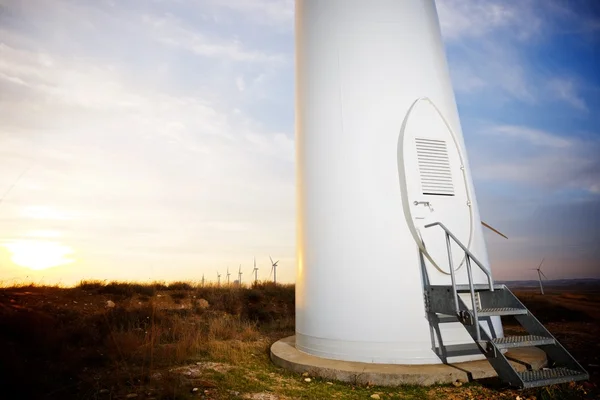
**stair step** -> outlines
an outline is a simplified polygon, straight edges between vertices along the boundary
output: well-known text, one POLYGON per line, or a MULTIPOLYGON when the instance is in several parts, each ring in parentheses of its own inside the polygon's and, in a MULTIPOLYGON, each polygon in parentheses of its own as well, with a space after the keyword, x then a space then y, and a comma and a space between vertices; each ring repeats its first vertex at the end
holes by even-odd
POLYGON ((521 347, 528 347, 555 344, 555 340, 552 338, 534 335, 525 335, 521 336, 508 336, 500 338, 495 338, 492 340, 496 347, 500 349, 516 348, 521 347))
MULTIPOLYGON (((470 292, 470 288, 468 284, 457 284, 456 286, 457 292, 470 292)), ((489 290, 489 285, 487 284, 474 284, 474 290, 477 291, 485 291, 489 290)), ((502 284, 493 284, 494 290, 503 290, 506 286, 502 284)), ((449 286, 450 289, 452 289, 452 286, 449 286)))
POLYGON ((536 387, 569 382, 579 380, 585 380, 589 378, 588 374, 583 372, 561 367, 556 368, 537 370, 530 370, 518 373, 524 383, 526 388, 536 387))
POLYGON ((478 310, 478 317, 497 316, 521 315, 525 315, 528 313, 527 309, 516 308, 504 307, 499 307, 495 308, 486 308, 478 310))

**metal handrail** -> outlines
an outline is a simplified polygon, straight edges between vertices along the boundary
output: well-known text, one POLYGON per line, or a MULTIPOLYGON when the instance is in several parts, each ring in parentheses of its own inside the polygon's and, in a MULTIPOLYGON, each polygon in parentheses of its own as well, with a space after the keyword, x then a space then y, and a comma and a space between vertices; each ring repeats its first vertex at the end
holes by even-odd
POLYGON ((490 272, 486 269, 480 261, 455 237, 443 223, 439 222, 428 224, 423 227, 427 228, 432 227, 438 225, 445 231, 447 235, 453 239, 462 249, 479 267, 485 274, 487 276, 490 289, 490 291, 494 291, 493 283, 493 279, 490 272))
POLYGON ((467 269, 467 273, 472 306, 474 323, 476 327, 477 340, 480 341, 481 339, 477 308, 476 304, 474 287, 472 275, 471 260, 473 260, 486 275, 488 279, 489 287, 489 291, 494 291, 493 279, 490 272, 479 261, 449 230, 445 225, 440 222, 436 222, 423 226, 426 228, 432 227, 438 225, 445 231, 446 241, 453 292, 454 299, 457 316, 460 316, 461 312, 459 308, 458 295, 456 284, 451 247, 450 238, 452 238, 462 249, 465 253, 465 260, 467 269))

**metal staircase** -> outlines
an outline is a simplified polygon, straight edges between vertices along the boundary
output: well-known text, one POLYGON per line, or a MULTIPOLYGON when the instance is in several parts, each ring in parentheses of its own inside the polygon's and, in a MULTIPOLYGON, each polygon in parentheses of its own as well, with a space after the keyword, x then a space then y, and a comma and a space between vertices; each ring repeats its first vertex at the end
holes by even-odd
POLYGON ((464 326, 497 373, 500 379, 515 387, 522 388, 529 388, 589 379, 589 375, 572 356, 532 314, 505 285, 494 284, 491 274, 457 238, 440 222, 425 225, 426 229, 437 225, 445 231, 451 275, 452 286, 441 286, 431 285, 426 288, 426 293, 428 312, 456 317, 464 326), (515 370, 505 355, 507 349, 536 346, 547 354, 548 368, 519 372, 515 370), (481 324, 486 318, 493 316, 513 316, 529 334, 520 336, 491 337, 481 324), (469 282, 465 285, 456 283, 451 251, 450 238, 465 252, 465 262, 469 282), (488 276, 488 284, 473 284, 471 260, 488 276), (467 293, 470 297, 470 304, 465 303, 459 293, 467 293))

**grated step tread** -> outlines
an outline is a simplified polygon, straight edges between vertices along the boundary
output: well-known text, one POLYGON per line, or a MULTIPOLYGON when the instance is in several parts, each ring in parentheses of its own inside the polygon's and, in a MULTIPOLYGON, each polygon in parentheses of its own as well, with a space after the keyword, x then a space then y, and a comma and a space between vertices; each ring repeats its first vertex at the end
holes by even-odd
MULTIPOLYGON (((489 291, 489 285, 487 284, 474 284, 473 286, 475 291, 489 291)), ((456 288, 458 292, 470 292, 470 286, 467 284, 458 284, 457 283, 456 288)), ((505 286, 506 285, 500 284, 493 284, 494 290, 504 290, 505 286)), ((452 286, 449 286, 450 290, 452 290, 452 286)))
POLYGON ((507 336, 500 338, 495 338, 492 340, 496 347, 500 349, 536 346, 547 345, 551 345, 556 343, 554 338, 535 335, 522 335, 520 336, 507 336))
POLYGON ((478 310, 478 316, 482 317, 489 316, 498 316, 519 315, 523 315, 528 313, 527 309, 522 308, 502 307, 496 307, 494 308, 485 308, 478 310))
POLYGON ((584 372, 562 367, 538 370, 530 370, 518 373, 526 388, 556 384, 574 381, 577 380, 585 380, 589 378, 588 374, 584 372))

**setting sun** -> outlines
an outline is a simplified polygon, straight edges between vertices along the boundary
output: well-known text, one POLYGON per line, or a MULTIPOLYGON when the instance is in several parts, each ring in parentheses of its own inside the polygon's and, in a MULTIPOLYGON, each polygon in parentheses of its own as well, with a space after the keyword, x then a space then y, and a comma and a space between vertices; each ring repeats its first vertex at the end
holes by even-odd
POLYGON ((36 240, 22 240, 4 244, 4 246, 11 254, 11 261, 18 266, 38 271, 74 262, 74 259, 67 258, 65 257, 73 253, 73 249, 67 246, 55 242, 36 240))

